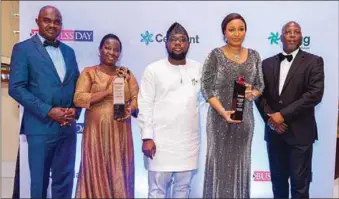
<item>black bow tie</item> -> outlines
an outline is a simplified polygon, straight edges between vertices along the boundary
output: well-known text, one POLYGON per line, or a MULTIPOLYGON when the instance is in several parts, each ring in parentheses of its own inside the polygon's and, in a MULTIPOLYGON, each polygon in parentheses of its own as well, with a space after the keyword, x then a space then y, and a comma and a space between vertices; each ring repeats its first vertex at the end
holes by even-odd
POLYGON ((48 46, 52 46, 56 48, 58 48, 60 44, 60 41, 57 40, 52 42, 45 40, 43 44, 44 47, 48 46))
POLYGON ((285 55, 281 53, 279 53, 279 56, 278 54, 280 62, 284 60, 286 58, 290 63, 293 58, 293 55, 285 55))

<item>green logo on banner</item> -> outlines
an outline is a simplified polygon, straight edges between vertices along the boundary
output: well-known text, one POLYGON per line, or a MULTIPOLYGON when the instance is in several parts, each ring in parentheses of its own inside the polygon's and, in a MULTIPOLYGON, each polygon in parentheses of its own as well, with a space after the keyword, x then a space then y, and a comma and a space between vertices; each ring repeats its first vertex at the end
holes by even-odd
POLYGON ((141 38, 141 42, 143 42, 147 45, 152 42, 153 42, 153 37, 152 39, 153 35, 153 34, 148 31, 147 31, 143 34, 141 34, 142 40, 141 38))

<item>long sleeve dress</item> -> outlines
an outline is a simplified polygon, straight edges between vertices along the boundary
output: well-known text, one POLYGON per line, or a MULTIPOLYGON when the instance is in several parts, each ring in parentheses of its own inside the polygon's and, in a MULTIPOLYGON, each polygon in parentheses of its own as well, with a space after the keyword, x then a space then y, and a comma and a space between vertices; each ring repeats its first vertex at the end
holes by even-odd
MULTIPOLYGON (((239 124, 230 124, 210 106, 208 111, 207 122, 207 149, 204 186, 203 195, 204 198, 249 198, 250 194, 250 185, 251 147, 254 128, 253 102, 245 100, 243 118, 243 122, 239 124)), ((248 48, 248 58, 243 63, 239 64, 227 58, 224 54, 221 48, 215 48, 208 56, 204 63, 202 75, 202 92, 206 100, 212 97, 217 97, 226 110, 231 110, 234 85, 234 81, 240 76, 244 76, 246 82, 253 85, 254 88, 262 92, 264 87, 260 55, 255 51, 248 48)))
MULTIPOLYGON (((113 96, 109 96, 100 102, 90 105, 90 101, 92 93, 107 90, 108 87, 111 86, 113 77, 101 71, 98 66, 94 66, 85 68, 78 79, 74 99, 75 106, 86 108, 82 143, 81 162, 78 179, 76 194, 76 198, 134 198, 134 155, 133 142, 131 128, 131 117, 124 122, 119 122, 113 119, 113 96)), ((128 104, 132 99, 137 98, 138 88, 137 82, 132 73, 125 79, 125 100, 128 104)))

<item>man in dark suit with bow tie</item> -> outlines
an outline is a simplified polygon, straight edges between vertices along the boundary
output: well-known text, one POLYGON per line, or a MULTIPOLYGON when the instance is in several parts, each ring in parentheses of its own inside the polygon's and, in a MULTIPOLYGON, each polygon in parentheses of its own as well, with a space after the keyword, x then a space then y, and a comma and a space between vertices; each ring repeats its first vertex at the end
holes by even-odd
POLYGON ((292 198, 309 198, 309 187, 311 180, 312 153, 314 141, 318 139, 315 115, 315 106, 321 102, 324 90, 324 65, 322 57, 317 56, 303 51, 299 48, 302 41, 302 32, 299 24, 292 21, 284 25, 282 29, 281 40, 283 47, 283 52, 279 54, 264 60, 262 64, 264 77, 265 87, 263 94, 256 102, 258 109, 266 124, 265 131, 265 139, 267 143, 273 193, 275 198, 289 198, 289 185, 288 180, 290 177, 291 194, 292 198))
POLYGON ((39 32, 31 38, 19 43, 14 46, 11 59, 9 90, 9 95, 24 107, 24 111, 21 126, 21 133, 26 135, 28 146, 28 155, 31 183, 30 193, 32 198, 46 198, 47 190, 49 182, 50 170, 52 175, 52 198, 71 198, 74 178, 74 170, 76 146, 76 125, 75 121, 79 116, 81 109, 76 108, 73 103, 73 97, 77 79, 79 75, 79 71, 75 55, 73 49, 65 44, 56 40, 61 31, 62 23, 62 16, 58 9, 52 6, 44 6, 40 11, 36 22, 39 28, 39 32))

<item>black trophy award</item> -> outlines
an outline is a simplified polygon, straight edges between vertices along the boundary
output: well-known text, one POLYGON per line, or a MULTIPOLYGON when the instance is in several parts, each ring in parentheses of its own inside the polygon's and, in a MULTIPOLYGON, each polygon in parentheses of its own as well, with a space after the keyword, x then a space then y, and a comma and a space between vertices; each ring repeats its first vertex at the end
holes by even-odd
POLYGON ((118 76, 113 82, 113 93, 114 111, 114 119, 117 120, 117 119, 125 117, 125 108, 124 83, 124 77, 120 77, 118 76))
POLYGON ((231 115, 231 119, 236 120, 240 120, 240 122, 243 118, 243 113, 245 98, 245 89, 246 91, 245 81, 243 76, 239 76, 241 77, 238 77, 237 81, 234 81, 234 90, 232 102, 232 110, 236 111, 231 115))

